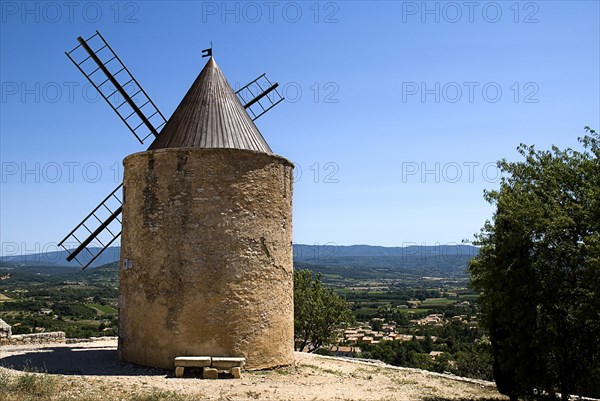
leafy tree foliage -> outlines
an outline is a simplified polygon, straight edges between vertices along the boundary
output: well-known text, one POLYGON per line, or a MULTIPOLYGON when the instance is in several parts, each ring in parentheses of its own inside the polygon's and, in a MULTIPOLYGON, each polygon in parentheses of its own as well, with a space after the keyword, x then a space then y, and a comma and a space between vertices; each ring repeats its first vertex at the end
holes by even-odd
POLYGON ((295 350, 313 352, 323 345, 334 343, 336 339, 336 331, 354 322, 354 317, 348 308, 345 299, 341 297, 331 289, 324 286, 318 272, 313 279, 313 273, 309 270, 295 270, 294 275, 294 316, 295 350))
POLYGON ((486 337, 474 343, 473 347, 468 351, 460 351, 456 353, 456 365, 454 369, 450 369, 460 376, 489 380, 493 380, 493 373, 492 369, 493 363, 491 351, 491 345, 486 337))
POLYGON ((600 397, 600 138, 596 132, 586 127, 587 135, 580 139, 584 151, 553 148, 549 151, 538 151, 533 146, 519 145, 518 150, 525 160, 517 162, 500 161, 498 165, 504 176, 498 190, 485 192, 485 199, 496 206, 492 221, 487 221, 476 240, 482 249, 469 265, 472 285, 481 292, 480 301, 484 322, 489 330, 494 360, 494 377, 499 390, 511 398, 540 399, 542 394, 554 400, 558 391, 564 401, 572 394, 600 397))
POLYGON ((371 329, 375 331, 381 331, 383 328, 383 320, 380 318, 375 318, 371 320, 370 325, 371 329))
POLYGON ((452 322, 440 327, 422 327, 417 331, 426 330, 415 336, 409 341, 382 341, 376 344, 361 344, 361 358, 367 358, 378 359, 392 365, 422 369, 440 372, 450 372, 460 376, 488 380, 492 380, 492 357, 489 340, 485 335, 481 335, 477 330, 459 322, 452 322), (444 352, 434 358, 428 354, 432 351, 439 351, 444 352), (437 337, 437 341, 433 342, 432 333, 437 337))

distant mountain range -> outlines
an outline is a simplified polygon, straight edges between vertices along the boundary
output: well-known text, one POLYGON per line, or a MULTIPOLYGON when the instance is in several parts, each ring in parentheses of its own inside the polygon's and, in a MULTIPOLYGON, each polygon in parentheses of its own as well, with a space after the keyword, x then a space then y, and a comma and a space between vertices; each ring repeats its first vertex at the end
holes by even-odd
MULTIPOLYGON (((67 266, 80 267, 76 261, 69 262, 66 260, 68 253, 64 251, 57 251, 24 255, 4 256, 0 257, 0 264, 4 265, 37 266, 67 266)), ((120 251, 120 247, 110 247, 99 256, 91 265, 91 267, 96 267, 115 262, 119 260, 120 251)), ((89 248, 93 253, 97 252, 100 248, 89 248)), ((80 257, 80 260, 88 261, 80 257)))
POLYGON ((417 245, 413 245, 402 247, 389 247, 365 245, 358 245, 342 246, 331 244, 316 245, 293 244, 294 260, 301 260, 320 259, 320 260, 356 257, 433 257, 437 256, 442 257, 447 257, 463 255, 466 256, 474 256, 478 253, 478 248, 468 245, 435 245, 431 246, 417 245))
MULTIPOLYGON (((322 266, 351 268, 356 267, 365 267, 387 269, 413 269, 418 268, 422 270, 464 271, 467 261, 477 254, 478 248, 467 245, 444 245, 424 246, 414 245, 402 247, 388 247, 364 245, 343 246, 332 244, 319 245, 293 244, 294 262, 302 266, 322 266)), ((0 257, 1 265, 20 266, 80 266, 74 261, 66 262, 67 251, 55 251, 51 252, 25 255, 6 256, 0 257)), ((96 267, 119 261, 120 247, 111 247, 104 252, 92 263, 91 267, 96 267)))
POLYGON ((320 272, 324 275, 346 277, 357 279, 376 279, 395 278, 399 276, 459 278, 466 278, 468 261, 478 253, 478 248, 466 245, 446 245, 424 246, 414 245, 403 247, 388 247, 361 245, 346 246, 326 245, 294 245, 294 268, 305 268, 320 272))

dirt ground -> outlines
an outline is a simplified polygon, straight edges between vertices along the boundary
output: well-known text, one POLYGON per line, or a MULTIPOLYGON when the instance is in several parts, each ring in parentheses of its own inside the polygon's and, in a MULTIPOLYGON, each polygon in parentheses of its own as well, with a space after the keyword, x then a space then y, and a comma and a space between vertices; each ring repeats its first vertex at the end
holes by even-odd
POLYGON ((0 346, 0 369, 18 375, 25 371, 45 372, 66 378, 73 383, 70 391, 78 391, 82 388, 119 389, 124 395, 135 391, 157 389, 188 395, 199 400, 381 400, 416 401, 477 400, 505 399, 497 392, 492 382, 474 381, 412 369, 394 367, 380 363, 373 363, 301 353, 296 353, 296 362, 294 366, 267 371, 243 372, 241 379, 224 378, 217 380, 201 380, 196 372, 191 372, 183 378, 174 378, 174 372, 143 367, 118 361, 115 340, 88 343, 11 346, 0 346))

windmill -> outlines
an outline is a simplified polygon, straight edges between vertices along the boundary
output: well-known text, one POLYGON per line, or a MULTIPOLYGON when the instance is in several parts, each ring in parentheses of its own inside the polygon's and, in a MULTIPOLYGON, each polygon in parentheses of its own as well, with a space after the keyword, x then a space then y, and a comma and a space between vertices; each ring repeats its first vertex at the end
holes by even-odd
MULTIPOLYGON (((79 45, 65 53, 142 145, 149 139, 160 138, 161 131, 167 124, 165 117, 101 34, 97 32, 86 40, 78 36, 79 45)), ((123 210, 122 185, 121 183, 93 209, 59 244, 68 254, 67 261, 75 260, 84 269, 92 263, 121 236, 121 215, 123 210)), ((271 82, 264 73, 235 92, 237 98, 253 122, 285 99, 277 90, 279 84, 271 82)), ((203 57, 212 57, 212 42, 211 48, 203 50, 203 57)))

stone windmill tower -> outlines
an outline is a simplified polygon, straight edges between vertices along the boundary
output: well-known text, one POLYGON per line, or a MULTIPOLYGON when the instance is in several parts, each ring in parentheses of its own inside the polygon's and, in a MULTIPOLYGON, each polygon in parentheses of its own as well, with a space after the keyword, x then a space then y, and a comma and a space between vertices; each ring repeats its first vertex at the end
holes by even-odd
MULTIPOLYGON (((293 363, 293 320, 292 203, 293 164, 273 153, 247 111, 276 88, 276 83, 248 102, 241 102, 208 50, 210 58, 171 117, 162 127, 147 151, 125 157, 122 204, 110 214, 119 216, 109 221, 95 218, 103 223, 95 230, 88 229, 93 240, 116 220, 122 223, 119 305, 119 355, 123 360, 148 366, 172 368, 174 357, 192 355, 246 357, 246 368, 261 369, 293 363)), ((69 253, 72 260, 92 243, 87 238, 69 253)), ((96 217, 102 203, 82 223, 87 229, 91 216, 96 217)), ((265 111, 280 101, 269 99, 271 106, 261 110, 265 111)), ((107 199, 116 197, 116 189, 107 199)))

